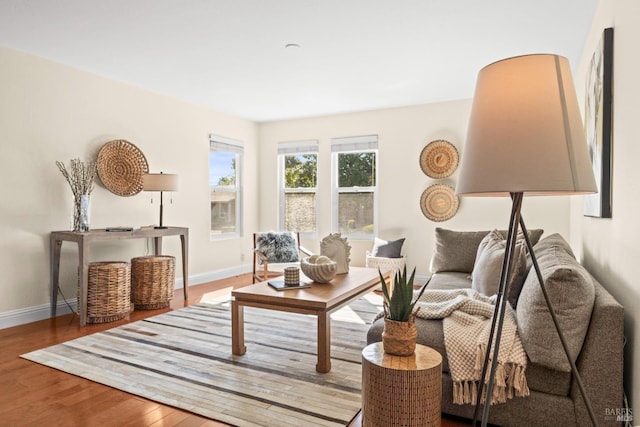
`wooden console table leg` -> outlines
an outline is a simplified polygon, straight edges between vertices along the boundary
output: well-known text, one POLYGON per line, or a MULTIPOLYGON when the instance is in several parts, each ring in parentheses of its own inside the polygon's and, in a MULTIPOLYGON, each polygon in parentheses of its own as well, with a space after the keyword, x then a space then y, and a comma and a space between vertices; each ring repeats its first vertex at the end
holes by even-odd
POLYGON ((330 347, 331 347, 330 340, 330 314, 326 312, 318 312, 317 315, 318 320, 317 323, 318 335, 317 339, 318 353, 318 359, 316 367, 316 371, 322 373, 327 373, 331 370, 330 347))
POLYGON ((80 325, 85 327, 87 319, 87 301, 89 258, 89 243, 78 242, 79 266, 79 276, 80 280, 78 309, 80 317, 80 325))
POLYGON ((51 294, 51 306, 50 308, 51 318, 55 318, 57 310, 57 297, 59 290, 59 282, 60 260, 62 241, 52 236, 50 239, 50 272, 51 294))
POLYGON ((243 355, 246 351, 246 347, 244 344, 244 307, 235 301, 231 301, 232 339, 232 353, 235 355, 243 355))
POLYGON ((188 231, 184 231, 186 232, 180 236, 181 241, 182 257, 183 286, 183 290, 184 300, 187 301, 188 299, 188 231))

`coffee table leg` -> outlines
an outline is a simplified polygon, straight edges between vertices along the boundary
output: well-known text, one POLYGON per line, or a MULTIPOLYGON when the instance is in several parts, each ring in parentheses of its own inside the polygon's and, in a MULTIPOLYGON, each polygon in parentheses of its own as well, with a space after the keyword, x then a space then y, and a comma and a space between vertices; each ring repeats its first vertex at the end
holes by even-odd
POLYGON ((244 307, 235 301, 231 301, 232 339, 232 353, 235 355, 243 355, 246 351, 246 347, 244 344, 244 307))
POLYGON ((330 349, 330 314, 326 312, 318 312, 317 316, 318 320, 318 327, 317 325, 318 333, 318 361, 316 367, 317 372, 324 373, 329 372, 331 368, 330 349))

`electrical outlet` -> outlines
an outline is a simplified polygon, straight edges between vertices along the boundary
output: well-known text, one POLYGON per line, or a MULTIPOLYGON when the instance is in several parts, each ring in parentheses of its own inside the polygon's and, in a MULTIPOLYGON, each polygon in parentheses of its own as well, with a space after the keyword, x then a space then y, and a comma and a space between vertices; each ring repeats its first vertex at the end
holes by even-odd
POLYGON ((245 255, 246 254, 242 253, 241 252, 240 259, 242 262, 245 261, 245 255))

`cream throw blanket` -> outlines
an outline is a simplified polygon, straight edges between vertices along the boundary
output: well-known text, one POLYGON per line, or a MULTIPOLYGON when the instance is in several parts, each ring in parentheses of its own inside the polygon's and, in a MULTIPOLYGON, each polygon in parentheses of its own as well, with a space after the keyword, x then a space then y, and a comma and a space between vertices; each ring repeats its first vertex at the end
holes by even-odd
MULTIPOLYGON (((419 310, 416 316, 427 319, 443 319, 444 342, 453 383, 453 402, 457 404, 476 403, 478 386, 487 345, 496 298, 483 296, 473 289, 447 290, 431 290, 427 289, 416 305, 419 310)), ((518 333, 515 315, 509 303, 507 303, 495 375, 493 395, 490 404, 502 403, 514 396, 522 397, 530 395, 525 375, 527 357, 518 333)), ((490 363, 487 370, 487 381, 490 369, 490 363)), ((485 395, 481 400, 484 404, 485 395)))

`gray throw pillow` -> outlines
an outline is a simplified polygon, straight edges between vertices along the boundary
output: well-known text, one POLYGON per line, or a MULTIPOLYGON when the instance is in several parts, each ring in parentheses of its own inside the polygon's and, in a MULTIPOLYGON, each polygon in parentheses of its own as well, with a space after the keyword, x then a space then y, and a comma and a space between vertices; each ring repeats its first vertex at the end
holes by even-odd
MULTIPOLYGON (((590 274, 564 248, 565 244, 535 246, 534 251, 540 267, 543 280, 561 329, 566 339, 571 356, 574 362, 581 351, 589 324, 595 298, 595 288, 590 274)), ((535 269, 531 268, 527 276, 520 295, 516 312, 519 333, 528 356, 533 363, 559 371, 570 372, 570 366, 555 328, 536 275, 535 269)))
POLYGON ((436 227, 435 232, 435 248, 430 267, 431 272, 434 273, 450 271, 471 273, 472 272, 478 247, 483 238, 490 232, 488 231, 456 231, 444 229, 436 227))
POLYGON ((378 246, 375 256, 377 257, 392 258, 401 258, 401 252, 402 248, 405 238, 403 238, 393 241, 389 241, 385 244, 378 246))
MULTIPOLYGON (((491 231, 454 231, 436 227, 435 232, 435 246, 433 256, 431 260, 430 269, 432 273, 452 271, 472 273, 479 244, 482 240, 491 231)), ((543 233, 543 229, 527 230, 532 244, 535 246, 543 233)), ((501 230, 500 234, 505 237, 508 235, 507 230, 501 230)))
POLYGON ((570 246, 562 236, 557 233, 555 233, 548 236, 541 240, 535 245, 534 249, 536 252, 540 251, 541 252, 549 249, 553 247, 558 247, 568 253, 571 257, 575 259, 575 256, 570 246))
POLYGON ((267 262, 274 263, 283 263, 298 262, 299 258, 298 247, 296 238, 291 232, 267 232, 258 234, 256 238, 256 249, 260 251, 267 259, 267 262))
MULTIPOLYGON (((479 245, 475 262, 472 274, 472 288, 484 295, 489 296, 497 294, 500 282, 500 278, 505 255, 506 245, 506 241, 498 231, 494 230, 483 239, 479 245)), ((514 259, 512 265, 512 270, 509 278, 507 299, 511 305, 515 308, 524 280, 526 272, 526 254, 524 241, 518 240, 514 249, 514 259)))

